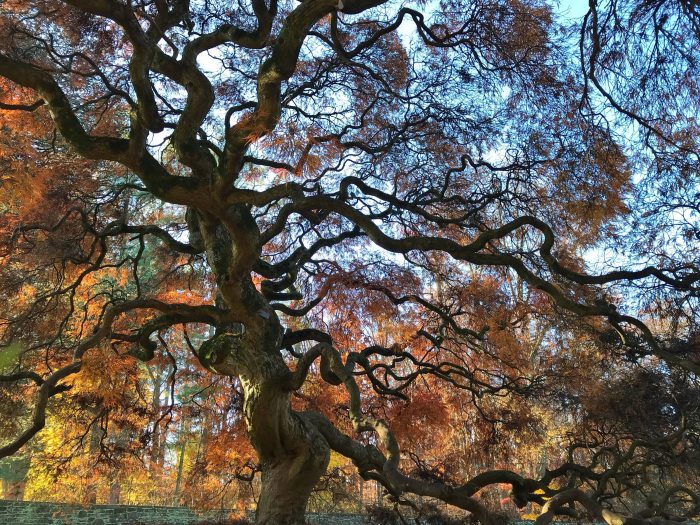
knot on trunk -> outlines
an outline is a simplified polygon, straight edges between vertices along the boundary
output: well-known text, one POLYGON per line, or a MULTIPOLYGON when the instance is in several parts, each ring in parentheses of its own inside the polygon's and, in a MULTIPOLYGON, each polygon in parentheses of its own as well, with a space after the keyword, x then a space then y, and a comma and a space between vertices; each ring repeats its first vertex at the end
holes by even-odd
POLYGON ((263 382, 271 380, 278 380, 289 375, 289 371, 279 353, 267 351, 265 338, 245 330, 241 333, 226 332, 216 335, 202 344, 197 352, 197 356, 201 364, 208 370, 221 375, 236 376, 242 379, 247 379, 257 384, 263 382))
POLYGON ((242 344, 242 339, 240 335, 226 333, 217 335, 206 341, 201 345, 197 353, 198 358, 203 367, 215 373, 230 375, 239 375, 241 372, 240 367, 236 366, 232 367, 229 365, 237 363, 237 359, 229 359, 238 354, 242 344), (225 365, 226 371, 220 369, 225 365))

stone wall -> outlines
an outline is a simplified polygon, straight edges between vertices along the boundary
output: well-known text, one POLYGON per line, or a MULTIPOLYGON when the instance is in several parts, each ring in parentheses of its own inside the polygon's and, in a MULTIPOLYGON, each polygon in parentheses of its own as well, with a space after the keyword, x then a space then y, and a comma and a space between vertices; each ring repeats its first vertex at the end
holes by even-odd
MULTIPOLYGON (((185 507, 136 506, 116 505, 98 505, 84 506, 58 503, 11 501, 0 500, 0 524, 5 525, 191 525, 208 522, 214 523, 228 517, 228 511, 217 511, 204 514, 199 514, 185 507)), ((306 520, 312 525, 363 525, 363 516, 343 514, 309 514, 306 520)))
POLYGON ((349 514, 321 514, 307 513, 307 521, 309 524, 320 525, 365 525, 364 516, 349 514))
POLYGON ((95 505, 85 507, 77 505, 37 502, 7 501, 0 501, 0 523, 18 525, 159 525, 163 524, 172 525, 190 525, 202 521, 206 518, 186 508, 177 508, 149 506, 95 505))

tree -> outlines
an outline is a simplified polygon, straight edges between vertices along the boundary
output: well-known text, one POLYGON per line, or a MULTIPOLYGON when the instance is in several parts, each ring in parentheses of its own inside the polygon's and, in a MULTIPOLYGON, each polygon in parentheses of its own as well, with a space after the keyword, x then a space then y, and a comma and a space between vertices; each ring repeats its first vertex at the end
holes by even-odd
MULTIPOLYGON (((302 524, 309 496, 328 466, 331 451, 351 459, 363 478, 378 481, 396 503, 413 504, 412 495, 433 498, 471 512, 483 525, 493 523, 492 511, 474 495, 492 485, 509 484, 516 505, 541 504, 540 524, 575 501, 610 523, 668 519, 671 503, 697 514, 699 497, 685 483, 698 473, 698 423, 698 182, 698 6, 690 0, 589 2, 587 13, 570 29, 553 6, 538 0, 486 0, 407 4, 377 0, 231 1, 145 0, 7 1, 0 8, 0 118, 2 122, 2 306, 3 411, 10 420, 0 458, 20 451, 46 424, 47 411, 74 403, 98 409, 99 418, 129 407, 152 406, 154 447, 163 440, 159 399, 128 394, 139 381, 128 362, 171 359, 173 379, 188 350, 211 375, 231 377, 243 400, 240 414, 258 458, 262 484, 256 523, 302 524), (449 425, 466 442, 484 442, 492 455, 508 453, 508 432, 531 432, 517 450, 543 454, 542 414, 569 436, 542 474, 491 468, 454 481, 469 465, 449 470, 419 437, 430 437, 430 425, 449 425), (641 408, 650 423, 635 426, 623 409, 639 400, 623 388, 627 381, 657 395, 655 404, 641 408), (448 418, 455 405, 474 407, 469 433, 448 418), (610 506, 637 502, 653 502, 629 519, 611 512, 610 506), (433 454, 437 467, 401 450, 400 441, 433 454), (311 384, 323 395, 308 403, 293 399, 311 384), (336 396, 343 413, 322 409, 325 395, 336 396), (398 431, 378 415, 382 411, 394 417, 398 431), (669 488, 658 498, 648 492, 654 486, 669 488)), ((484 454, 472 466, 490 463, 484 454)))

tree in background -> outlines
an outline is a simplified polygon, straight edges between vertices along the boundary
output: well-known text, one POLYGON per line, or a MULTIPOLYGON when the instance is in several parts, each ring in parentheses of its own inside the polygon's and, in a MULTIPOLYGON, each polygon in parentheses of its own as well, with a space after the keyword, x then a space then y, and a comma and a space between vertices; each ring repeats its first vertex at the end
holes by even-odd
MULTIPOLYGON (((488 495, 506 485, 516 506, 536 505, 541 525, 558 513, 586 513, 610 523, 660 522, 698 513, 698 345, 698 66, 700 10, 692 0, 591 2, 572 28, 555 6, 536 0, 406 3, 375 0, 232 1, 6 0, 0 8, 0 120, 2 347, 2 457, 18 452, 54 418, 72 424, 53 427, 40 452, 67 465, 84 454, 123 467, 136 458, 151 474, 174 465, 175 499, 186 486, 211 483, 214 471, 220 487, 261 474, 256 523, 302 524, 309 499, 333 458, 347 457, 363 479, 378 482, 394 503, 415 506, 427 497, 467 511, 485 525, 496 520, 488 495), (243 441, 245 435, 255 451, 254 465, 243 441), (185 476, 185 460, 198 466, 185 476)), ((122 491, 116 470, 94 470, 85 497, 94 501, 101 482, 122 491)), ((150 479, 142 479, 136 493, 154 489, 150 479)))

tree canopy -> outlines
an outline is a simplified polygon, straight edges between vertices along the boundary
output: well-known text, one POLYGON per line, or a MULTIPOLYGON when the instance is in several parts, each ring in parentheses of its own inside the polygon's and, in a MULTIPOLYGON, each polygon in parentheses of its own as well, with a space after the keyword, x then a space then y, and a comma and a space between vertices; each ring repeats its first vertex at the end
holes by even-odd
POLYGON ((531 509, 545 525, 557 514, 588 514, 611 524, 669 523, 700 513, 700 336, 698 311, 700 292, 700 77, 700 5, 694 0, 590 0, 580 14, 545 0, 443 0, 439 2, 363 0, 5 0, 0 9, 0 458, 33 446, 60 477, 83 452, 118 468, 162 468, 169 424, 178 424, 182 438, 177 493, 186 485, 214 492, 237 480, 259 480, 256 523, 302 524, 310 495, 332 467, 347 461, 363 479, 378 483, 394 505, 418 508, 425 498, 467 511, 483 525, 497 521, 489 494, 508 486, 514 506, 531 509), (188 433, 202 433, 194 468, 182 479, 188 433))

